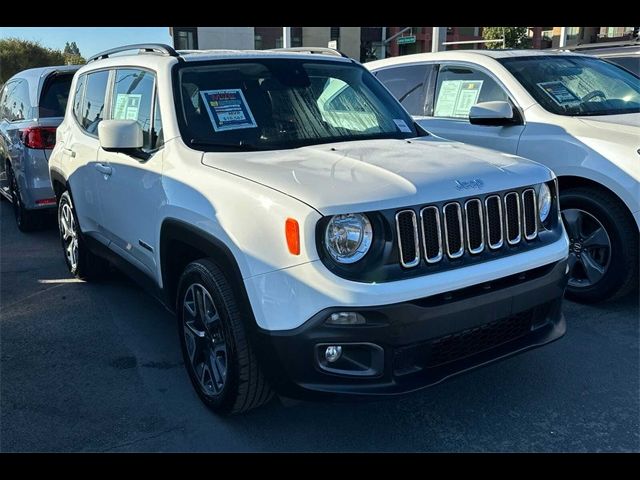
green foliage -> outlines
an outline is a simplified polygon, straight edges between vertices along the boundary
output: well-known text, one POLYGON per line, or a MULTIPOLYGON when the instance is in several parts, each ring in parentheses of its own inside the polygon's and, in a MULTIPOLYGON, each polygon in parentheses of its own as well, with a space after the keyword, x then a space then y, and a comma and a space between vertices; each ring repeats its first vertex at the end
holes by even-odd
POLYGON ((12 38, 0 39, 0 84, 2 84, 15 74, 23 70, 36 67, 51 66, 70 64, 82 64, 86 61, 79 55, 79 51, 75 42, 68 44, 70 50, 78 50, 77 54, 72 51, 64 53, 59 50, 44 47, 37 42, 12 38))
POLYGON ((68 54, 73 55, 80 56, 80 52, 78 47, 77 46, 76 42, 66 42, 65 46, 63 50, 63 54, 68 54))
MULTIPOLYGON (((505 38, 505 48, 531 48, 531 40, 527 35, 528 27, 482 27, 482 36, 484 40, 495 40, 505 38)), ((485 44, 485 47, 489 49, 498 49, 503 48, 503 44, 499 42, 485 44)))

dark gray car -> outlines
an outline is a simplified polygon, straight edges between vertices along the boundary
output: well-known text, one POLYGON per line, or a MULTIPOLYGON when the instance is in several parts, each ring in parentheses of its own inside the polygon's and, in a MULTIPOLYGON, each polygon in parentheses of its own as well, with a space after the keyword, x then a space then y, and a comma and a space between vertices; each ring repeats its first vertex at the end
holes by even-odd
POLYGON ((25 70, 13 76, 5 83, 0 92, 0 194, 12 201, 18 227, 23 231, 28 231, 38 224, 38 219, 43 210, 50 210, 56 207, 56 199, 50 183, 48 169, 48 157, 55 143, 57 126, 62 122, 72 79, 79 66, 52 66, 25 70))

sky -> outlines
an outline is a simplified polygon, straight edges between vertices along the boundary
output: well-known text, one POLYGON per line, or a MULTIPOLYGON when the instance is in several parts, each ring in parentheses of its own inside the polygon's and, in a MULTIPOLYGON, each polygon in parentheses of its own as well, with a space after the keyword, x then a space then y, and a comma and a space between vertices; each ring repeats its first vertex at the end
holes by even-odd
POLYGON ((138 43, 164 43, 172 45, 172 41, 168 27, 0 27, 0 39, 11 37, 29 40, 39 41, 43 46, 62 50, 67 42, 75 41, 79 48, 82 56, 86 57, 117 46, 138 43))

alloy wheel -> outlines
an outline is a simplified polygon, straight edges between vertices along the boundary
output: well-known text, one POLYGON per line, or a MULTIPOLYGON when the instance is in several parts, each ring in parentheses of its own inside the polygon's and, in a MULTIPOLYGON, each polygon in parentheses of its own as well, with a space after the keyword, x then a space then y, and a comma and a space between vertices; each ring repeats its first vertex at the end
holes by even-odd
POLYGON ((569 257, 569 286, 575 289, 591 287, 600 281, 609 267, 611 259, 611 240, 605 228, 597 218, 588 212, 580 209, 566 209, 561 212, 562 218, 570 240, 569 257))
POLYGON ((192 371, 198 380, 201 389, 206 396, 215 396, 221 393, 224 388, 227 379, 228 359, 227 344, 220 315, 207 289, 202 284, 194 283, 186 290, 183 302, 183 328, 187 353, 192 371))
POLYGON ((78 237, 76 225, 73 213, 71 207, 68 203, 64 203, 61 208, 59 222, 62 239, 66 257, 72 270, 77 269, 78 259, 78 237))

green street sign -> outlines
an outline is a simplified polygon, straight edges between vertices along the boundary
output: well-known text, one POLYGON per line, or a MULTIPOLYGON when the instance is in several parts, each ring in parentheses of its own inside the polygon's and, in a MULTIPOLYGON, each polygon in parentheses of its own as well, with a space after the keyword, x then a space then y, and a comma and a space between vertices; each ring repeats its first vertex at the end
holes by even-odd
POLYGON ((409 36, 403 36, 399 37, 397 43, 400 44, 412 44, 416 42, 416 37, 415 35, 411 35, 409 36))

